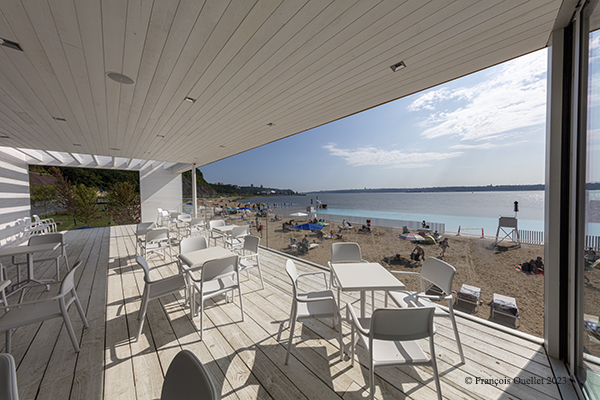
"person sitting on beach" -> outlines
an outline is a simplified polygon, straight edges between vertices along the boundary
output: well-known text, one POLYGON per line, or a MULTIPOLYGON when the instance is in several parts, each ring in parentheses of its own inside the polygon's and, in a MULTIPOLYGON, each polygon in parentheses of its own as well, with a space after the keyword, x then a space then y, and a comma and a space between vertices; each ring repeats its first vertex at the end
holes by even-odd
POLYGON ((425 258, 425 254, 424 250, 421 246, 417 245, 416 246, 413 250, 410 255, 410 258, 415 261, 424 260, 425 258))
POLYGON ((534 268, 534 273, 537 274, 543 274, 544 272, 544 264, 542 261, 542 257, 540 257, 538 256, 536 260, 533 262, 534 268))
POLYGON ((308 239, 307 235, 305 235, 301 242, 304 245, 308 248, 310 243, 308 239))
POLYGON ((322 242, 323 242, 324 236, 324 232, 323 234, 322 230, 318 230, 317 233, 317 238, 322 242))
POLYGON ((410 233, 410 231, 407 226, 403 226, 403 234, 406 233, 410 233))
POLYGON ((441 257, 443 257, 445 254, 447 248, 449 248, 448 238, 444 238, 439 244, 439 245, 442 250, 440 256, 441 257))

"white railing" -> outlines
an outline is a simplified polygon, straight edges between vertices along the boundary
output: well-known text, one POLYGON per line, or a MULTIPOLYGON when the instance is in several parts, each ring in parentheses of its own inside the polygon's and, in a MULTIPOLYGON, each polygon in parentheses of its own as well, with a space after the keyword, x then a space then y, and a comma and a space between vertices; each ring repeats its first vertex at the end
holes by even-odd
MULTIPOLYGON (((371 222, 371 226, 391 228, 400 230, 405 226, 409 229, 414 230, 422 229, 422 222, 416 221, 411 221, 377 218, 369 218, 371 222)), ((353 225, 358 225, 359 228, 364 224, 366 224, 366 217, 349 216, 333 214, 319 214, 318 210, 316 210, 317 218, 322 218, 328 221, 338 222, 340 223, 345 220, 353 225)), ((437 231, 440 235, 445 233, 445 223, 425 222, 428 224, 430 231, 437 231)))
MULTIPOLYGON (((540 231, 519 230, 520 242, 525 244, 544 246, 544 232, 540 231)), ((588 250, 600 251, 600 236, 585 235, 585 249, 588 250)), ((512 239, 516 242, 516 232, 512 232, 512 239)))

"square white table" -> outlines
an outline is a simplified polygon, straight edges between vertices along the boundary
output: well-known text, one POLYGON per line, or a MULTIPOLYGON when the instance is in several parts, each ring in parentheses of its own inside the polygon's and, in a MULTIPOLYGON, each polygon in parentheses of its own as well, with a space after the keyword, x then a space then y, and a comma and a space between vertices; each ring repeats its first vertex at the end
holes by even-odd
POLYGON ((21 288, 31 281, 40 284, 45 284, 46 282, 40 280, 36 280, 34 276, 34 261, 33 254, 41 252, 47 252, 56 250, 61 244, 57 242, 55 243, 51 243, 29 246, 27 245, 11 246, 0 249, 0 257, 14 257, 22 255, 26 255, 27 259, 27 279, 23 281, 20 281, 20 274, 17 269, 18 280, 12 287, 22 285, 21 288))
POLYGON ((361 295, 361 318, 365 318, 365 291, 387 290, 401 290, 405 289, 405 285, 386 269, 378 263, 332 263, 331 266, 339 286, 342 291, 360 291, 361 295))
POLYGON ((229 236, 234 228, 238 227, 238 225, 232 224, 231 225, 219 226, 212 228, 214 230, 218 232, 227 236, 229 236))

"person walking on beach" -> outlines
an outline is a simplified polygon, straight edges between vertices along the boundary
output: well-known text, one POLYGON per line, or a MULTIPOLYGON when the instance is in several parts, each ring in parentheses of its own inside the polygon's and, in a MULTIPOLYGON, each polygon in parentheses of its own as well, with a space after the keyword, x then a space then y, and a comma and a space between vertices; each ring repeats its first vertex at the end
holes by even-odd
POLYGON ((449 247, 448 238, 444 238, 439 244, 439 245, 442 250, 439 258, 444 257, 446 249, 449 247))

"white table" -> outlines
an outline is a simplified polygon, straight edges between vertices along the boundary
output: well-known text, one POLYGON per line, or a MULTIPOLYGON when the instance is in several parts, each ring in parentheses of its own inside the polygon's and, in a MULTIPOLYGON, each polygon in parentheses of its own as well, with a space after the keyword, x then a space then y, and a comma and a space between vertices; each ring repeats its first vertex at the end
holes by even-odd
POLYGON ((20 275, 18 272, 18 281, 12 287, 22 285, 21 288, 25 286, 28 282, 33 282, 41 284, 45 284, 46 282, 40 280, 36 280, 34 276, 34 261, 33 254, 41 252, 47 252, 56 250, 61 244, 58 242, 53 243, 41 244, 31 246, 25 245, 15 246, 11 246, 0 249, 0 257, 16 257, 22 255, 27 255, 27 278, 24 282, 20 280, 20 275))
POLYGON ((365 291, 387 290, 401 290, 405 289, 405 285, 386 269, 378 263, 332 263, 331 266, 339 286, 342 291, 360 291, 361 295, 360 303, 361 307, 361 318, 365 318, 365 291))
POLYGON ((238 227, 238 225, 232 224, 231 225, 219 226, 212 228, 214 230, 222 234, 229 236, 234 228, 238 227))

